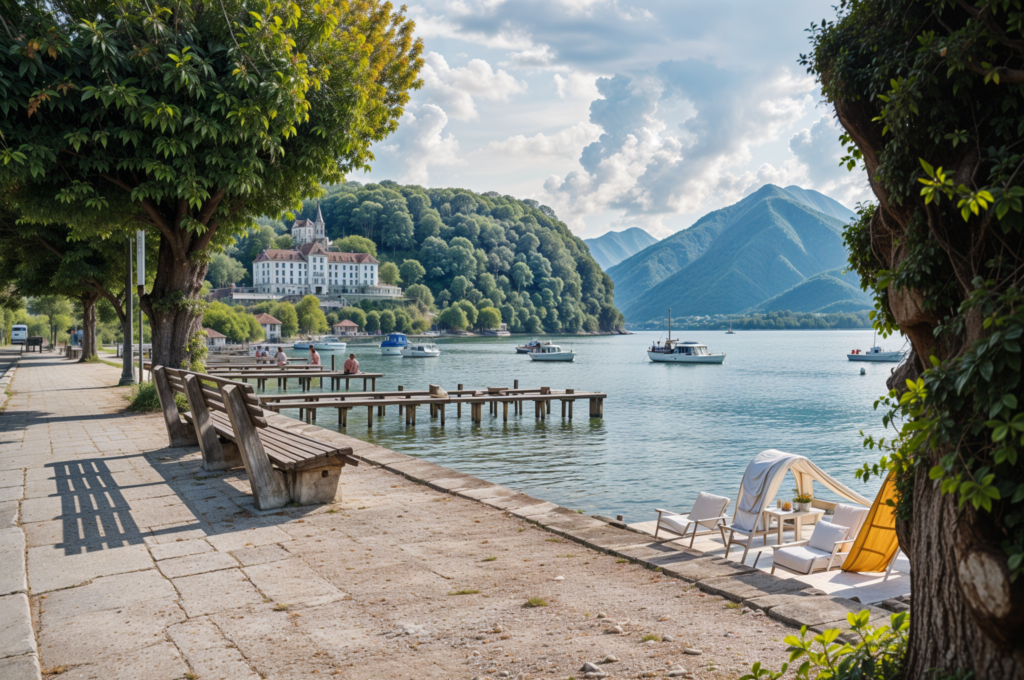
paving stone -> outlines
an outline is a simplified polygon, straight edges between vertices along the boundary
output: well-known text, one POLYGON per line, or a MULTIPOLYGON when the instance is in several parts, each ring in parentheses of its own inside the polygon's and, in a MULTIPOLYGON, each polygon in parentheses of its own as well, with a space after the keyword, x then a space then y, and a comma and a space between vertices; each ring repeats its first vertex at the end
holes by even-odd
POLYGON ((480 486, 488 484, 471 475, 463 475, 459 476, 451 476, 433 480, 428 482, 427 486, 435 490, 447 493, 454 492, 461 489, 473 487, 475 485, 480 486))
POLYGON ((770 609, 768 615, 773 618, 790 625, 798 627, 804 625, 812 627, 841 621, 845 622, 847 613, 856 613, 866 609, 871 612, 871 617, 888 617, 889 613, 879 608, 854 602, 845 598, 833 597, 813 597, 794 601, 790 603, 779 605, 770 609))
POLYGON ((513 495, 505 496, 488 497, 480 500, 481 502, 492 507, 503 510, 507 510, 537 504, 543 502, 526 494, 520 493, 513 493, 513 495))
POLYGON ((269 599, 279 604, 313 606, 344 599, 347 595, 320 576, 301 559, 291 559, 247 567, 242 570, 250 579, 269 599))
POLYGON ((294 556, 278 544, 271 544, 262 546, 250 548, 244 548, 230 552, 243 566, 251 566, 288 559, 294 556))
POLYGON ((39 680, 42 676, 37 654, 30 654, 20 656, 0 659, 0 678, 7 680, 39 680))
POLYGON ((153 557, 157 561, 208 552, 215 550, 206 540, 200 539, 191 539, 162 544, 152 545, 149 550, 153 557))
POLYGON ((0 597, 0 658, 32 654, 36 652, 36 644, 32 626, 27 595, 24 592, 0 597))
POLYGON ((761 595, 754 597, 745 598, 740 604, 758 610, 768 611, 776 606, 798 602, 803 598, 809 597, 822 596, 826 595, 824 592, 816 589, 811 589, 807 591, 799 591, 788 593, 769 595, 761 595))
POLYGON ((172 581, 181 595, 182 605, 189 617, 201 616, 225 610, 255 605, 263 602, 263 597, 253 586, 239 569, 229 569, 179 578, 172 581))
POLYGON ((51 496, 27 499, 21 503, 21 522, 35 522, 61 518, 65 511, 63 500, 59 497, 51 496))
MULTIPOLYGON (((75 679, 94 680, 180 680, 190 672, 173 643, 153 637, 147 637, 148 644, 144 647, 130 646, 125 648, 117 647, 101 648, 87 662, 77 665, 62 675, 75 679)), ((59 656, 44 653, 42 657, 44 669, 67 664, 67 662, 51 663, 51 659, 59 659, 59 656)))
POLYGON ((284 542, 292 540, 292 536, 276 526, 263 527, 208 536, 208 542, 218 550, 225 552, 229 552, 243 548, 284 542))
POLYGON ((396 472, 416 481, 426 482, 452 476, 452 470, 420 459, 415 459, 411 461, 405 461, 398 463, 388 464, 384 466, 388 471, 396 472))
POLYGON ((541 501, 529 505, 521 506, 509 510, 510 514, 516 517, 527 519, 532 519, 537 516, 546 514, 560 507, 553 503, 541 501))
POLYGON ((23 495, 23 488, 20 486, 9 486, 7 487, 0 487, 0 502, 4 502, 17 501, 21 499, 23 495))
POLYGON ((35 594, 82 584, 98 577, 148 569, 154 565, 147 548, 141 544, 117 548, 81 552, 77 554, 66 554, 64 549, 48 546, 28 548, 28 574, 31 591, 35 594))
POLYGON ((227 553, 216 551, 208 552, 167 559, 157 563, 158 568, 168 578, 175 578, 238 567, 239 563, 227 553))
POLYGON ((0 529, 0 596, 21 592, 27 593, 27 583, 25 565, 25 537, 19 528, 0 529))
POLYGON ((176 599, 177 593, 172 584, 155 569, 98 578, 87 585, 52 592, 40 599, 40 607, 47 622, 56 621, 108 610, 116 610, 128 606, 148 601, 176 599))
POLYGON ((515 495, 519 493, 511 489, 491 483, 487 483, 486 486, 464 489, 457 491, 455 495, 472 500, 481 500, 489 498, 507 497, 515 495))
POLYGON ((0 472, 0 487, 21 487, 24 483, 24 473, 20 470, 4 470, 0 472))
POLYGON ((783 578, 767 573, 758 571, 756 572, 724 577, 717 577, 705 579, 698 582, 699 589, 707 593, 725 597, 735 602, 741 602, 762 596, 799 591, 806 591, 814 589, 809 585, 794 578, 783 578))
MULTIPOLYGON (((712 578, 724 576, 734 576, 751 573, 756 571, 751 567, 717 557, 705 557, 680 560, 670 564, 668 560, 664 561, 664 571, 674 577, 691 582, 696 582, 712 578)), ((662 560, 651 560, 651 562, 662 566, 662 560)))
POLYGON ((168 629, 168 633, 189 664, 198 678, 222 678, 226 680, 242 679, 247 680, 257 680, 260 676, 253 671, 245 661, 239 650, 226 640, 217 626, 206 617, 185 621, 168 629))

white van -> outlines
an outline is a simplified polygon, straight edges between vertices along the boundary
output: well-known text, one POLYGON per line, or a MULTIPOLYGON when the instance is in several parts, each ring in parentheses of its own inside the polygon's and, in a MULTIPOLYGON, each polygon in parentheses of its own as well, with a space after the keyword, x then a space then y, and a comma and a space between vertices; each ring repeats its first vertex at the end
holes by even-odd
POLYGON ((28 325, 18 324, 12 326, 11 339, 11 343, 14 345, 23 345, 27 342, 28 332, 28 325))

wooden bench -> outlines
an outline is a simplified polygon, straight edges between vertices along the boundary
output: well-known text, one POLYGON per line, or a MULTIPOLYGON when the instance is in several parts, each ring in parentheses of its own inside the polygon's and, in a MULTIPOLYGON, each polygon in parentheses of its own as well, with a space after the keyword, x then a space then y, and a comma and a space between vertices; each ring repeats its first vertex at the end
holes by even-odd
POLYGON ((269 424, 251 385, 190 371, 158 366, 152 372, 168 432, 171 446, 199 445, 203 456, 203 467, 208 470, 221 470, 244 465, 249 478, 257 508, 264 510, 281 507, 291 501, 300 505, 335 502, 343 465, 359 465, 349 446, 339 448, 269 424), (180 419, 174 400, 175 392, 185 394, 190 410, 183 416, 192 426, 191 431, 180 419))

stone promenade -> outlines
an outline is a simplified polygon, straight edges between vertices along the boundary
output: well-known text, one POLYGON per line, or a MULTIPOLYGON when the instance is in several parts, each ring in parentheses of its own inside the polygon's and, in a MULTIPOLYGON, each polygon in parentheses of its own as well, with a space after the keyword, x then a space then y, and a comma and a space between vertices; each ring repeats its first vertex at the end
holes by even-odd
POLYGON ((364 463, 342 473, 342 493, 334 505, 297 507, 266 513, 254 509, 244 471, 206 473, 197 448, 168 448, 161 416, 126 412, 128 389, 115 387, 120 371, 108 365, 73 363, 51 354, 24 356, 17 367, 0 421, 0 679, 17 680, 48 674, 107 680, 308 678, 331 675, 347 678, 579 678, 587 661, 608 677, 735 678, 756 659, 777 667, 785 660, 783 638, 794 631, 786 624, 839 622, 857 604, 825 597, 793 579, 779 579, 634 533, 451 470, 295 421, 285 421, 295 430, 353 447, 364 463))

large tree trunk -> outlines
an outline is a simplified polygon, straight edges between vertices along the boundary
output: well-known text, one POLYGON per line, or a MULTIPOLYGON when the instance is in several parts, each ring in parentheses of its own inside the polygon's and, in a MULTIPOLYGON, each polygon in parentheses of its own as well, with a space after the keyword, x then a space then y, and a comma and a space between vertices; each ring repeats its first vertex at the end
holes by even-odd
POLYGON ((198 297, 208 266, 207 261, 196 262, 190 257, 179 258, 165 236, 161 236, 158 260, 157 274, 151 293, 142 296, 140 303, 150 321, 152 332, 152 364, 180 368, 187 359, 187 347, 192 334, 200 330, 201 313, 198 303, 198 297))
POLYGON ((83 309, 83 321, 82 356, 81 361, 85 361, 97 358, 96 333, 97 319, 96 310, 96 306, 100 296, 99 292, 90 292, 82 293, 81 298, 83 309))

